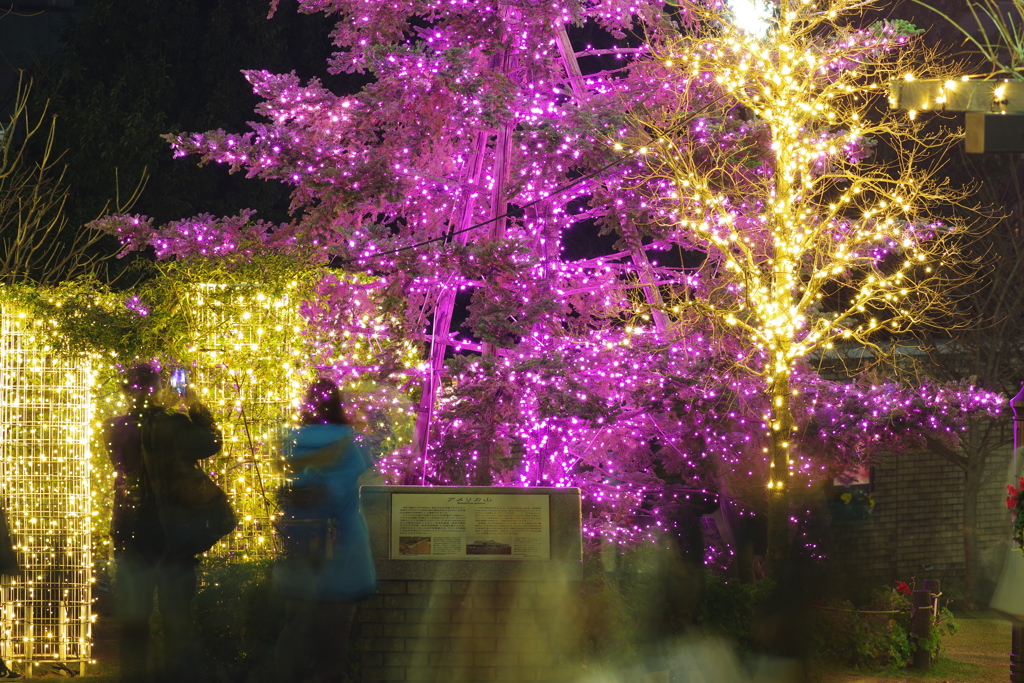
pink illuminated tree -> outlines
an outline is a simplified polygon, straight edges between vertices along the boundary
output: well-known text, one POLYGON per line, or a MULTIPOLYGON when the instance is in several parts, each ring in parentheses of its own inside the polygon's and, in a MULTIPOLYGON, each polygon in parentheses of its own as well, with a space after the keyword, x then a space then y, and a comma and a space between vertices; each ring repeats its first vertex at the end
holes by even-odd
POLYGON ((432 483, 582 486, 585 494, 588 532, 621 538, 657 528, 673 504, 671 488, 730 495, 756 511, 771 509, 785 532, 785 483, 806 486, 882 454, 920 447, 925 430, 952 445, 969 419, 998 409, 999 398, 959 383, 946 386, 825 381, 807 360, 837 337, 863 343, 884 324, 898 333, 912 316, 887 298, 923 272, 896 262, 943 241, 947 227, 892 211, 906 203, 939 201, 932 185, 915 185, 902 195, 898 164, 870 173, 868 131, 849 127, 848 108, 832 119, 814 107, 859 78, 845 76, 855 63, 869 75, 904 40, 889 28, 859 32, 820 22, 811 31, 803 14, 791 23, 803 42, 756 44, 731 29, 720 9, 620 0, 466 3, 435 0, 300 0, 301 10, 335 15, 333 69, 371 73, 375 80, 355 95, 335 95, 316 81, 258 71, 244 72, 261 101, 250 133, 217 131, 173 137, 174 151, 292 187, 291 221, 264 223, 248 210, 227 218, 200 216, 157 227, 144 217, 116 216, 100 223, 129 249, 153 248, 161 260, 287 253, 346 272, 327 280, 305 310, 319 364, 347 381, 364 377, 404 384, 417 403, 414 448, 386 455, 381 467, 394 481, 432 483), (417 342, 423 361, 410 367, 381 345, 381 361, 360 369, 343 363, 345 334, 417 342), (765 84, 786 64, 800 77, 789 114, 811 107, 807 118, 776 125, 764 103, 765 84), (601 231, 616 242, 601 255, 565 259, 564 250, 601 231), (847 206, 869 207, 870 221, 848 217, 847 206), (753 69, 765 78, 729 81, 753 69), (878 307, 877 324, 857 309, 878 307))
MULTIPOLYGON (((113 226, 128 248, 153 244, 158 258, 225 255, 240 250, 284 249, 379 276, 380 299, 397 307, 399 333, 419 340, 426 348, 416 430, 416 455, 406 463, 404 480, 412 482, 427 472, 434 412, 447 356, 455 346, 496 358, 521 338, 561 331, 567 313, 583 328, 608 325, 627 305, 625 273, 640 278, 649 304, 659 301, 653 274, 629 211, 643 200, 619 186, 629 163, 614 155, 608 142, 619 133, 627 103, 658 100, 664 69, 636 59, 647 51, 641 40, 627 40, 626 30, 660 37, 670 25, 659 3, 587 2, 571 10, 553 2, 487 5, 425 2, 381 3, 342 1, 300 3, 303 12, 324 11, 338 16, 333 69, 373 73, 375 81, 355 96, 338 97, 313 80, 303 85, 295 76, 252 71, 245 74, 264 101, 256 110, 267 120, 243 135, 221 131, 176 137, 172 142, 178 154, 192 153, 255 177, 291 184, 293 222, 269 226, 247 212, 223 220, 204 215, 157 229, 140 219, 113 226), (624 233, 621 253, 605 259, 568 264, 559 259, 563 233, 576 226, 589 224, 624 233), (602 43, 574 48, 567 34, 572 23, 594 28, 602 43), (458 294, 469 296, 466 340, 451 329, 458 294), (593 73, 584 74, 579 59, 594 61, 593 73)), ((482 465, 471 467, 476 484, 491 481, 491 452, 477 453, 482 465)))

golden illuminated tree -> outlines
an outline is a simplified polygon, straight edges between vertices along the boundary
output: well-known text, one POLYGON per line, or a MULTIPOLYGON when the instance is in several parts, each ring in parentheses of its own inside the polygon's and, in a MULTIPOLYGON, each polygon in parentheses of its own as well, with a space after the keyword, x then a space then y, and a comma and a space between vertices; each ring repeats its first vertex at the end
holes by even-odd
POLYGON ((960 134, 887 109, 889 80, 924 74, 937 77, 934 57, 918 41, 912 25, 887 21, 854 28, 866 10, 881 4, 870 0, 782 0, 744 4, 761 11, 763 21, 752 23, 721 2, 685 9, 688 29, 656 59, 687 80, 670 109, 636 111, 630 136, 619 143, 647 156, 646 182, 661 213, 651 231, 706 255, 678 297, 679 309, 713 321, 749 342, 752 354, 736 362, 759 379, 770 404, 763 444, 768 461, 768 560, 777 571, 788 550, 789 490, 795 483, 794 450, 800 447, 791 409, 794 398, 791 380, 801 359, 856 348, 858 357, 879 358, 897 337, 928 324, 955 325, 955 307, 944 295, 967 275, 956 254, 970 232, 965 212, 968 190, 954 188, 941 174, 942 154, 960 134), (692 121, 691 112, 709 105, 716 102, 717 112, 692 121))

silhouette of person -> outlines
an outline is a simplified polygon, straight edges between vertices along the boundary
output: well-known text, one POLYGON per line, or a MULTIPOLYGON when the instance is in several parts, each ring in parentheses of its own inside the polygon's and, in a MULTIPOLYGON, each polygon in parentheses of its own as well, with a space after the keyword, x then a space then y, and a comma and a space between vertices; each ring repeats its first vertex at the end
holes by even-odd
MULTIPOLYGON (((17 577, 21 574, 16 552, 12 541, 6 515, 5 509, 0 506, 0 576, 6 576, 17 577)), ((8 667, 4 661, 0 658, 0 681, 7 680, 21 680, 22 676, 8 667)))
POLYGON ((196 556, 169 544, 161 518, 161 506, 155 491, 159 474, 148 471, 145 462, 166 462, 177 458, 194 462, 216 454, 221 449, 221 437, 210 413, 199 401, 190 388, 183 398, 189 414, 167 412, 180 398, 165 386, 157 367, 143 362, 125 370, 122 387, 129 402, 129 412, 107 420, 105 432, 108 452, 116 474, 111 530, 115 553, 115 596, 120 628, 121 682, 138 683, 152 680, 148 666, 150 651, 150 620, 154 607, 154 597, 158 596, 163 631, 164 663, 161 679, 194 680, 197 674, 191 646, 191 605, 196 589, 196 556))

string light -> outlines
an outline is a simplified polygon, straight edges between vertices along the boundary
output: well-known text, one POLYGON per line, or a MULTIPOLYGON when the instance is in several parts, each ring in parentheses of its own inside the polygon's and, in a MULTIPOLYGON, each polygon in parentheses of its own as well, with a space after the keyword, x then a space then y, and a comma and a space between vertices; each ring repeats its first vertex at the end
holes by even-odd
POLYGON ((769 556, 772 563, 784 559, 788 535, 784 527, 790 489, 806 468, 790 445, 807 440, 794 416, 796 379, 801 361, 841 340, 882 353, 876 341, 879 332, 900 334, 940 319, 955 320, 955 307, 942 296, 970 274, 956 269, 957 238, 967 229, 962 220, 933 218, 934 206, 963 204, 969 191, 950 188, 929 163, 957 139, 954 134, 925 132, 894 113, 877 117, 874 107, 891 80, 905 74, 899 58, 917 30, 901 21, 880 21, 864 29, 844 26, 836 17, 861 11, 863 4, 849 0, 780 0, 771 31, 764 30, 766 4, 735 0, 727 20, 717 2, 692 7, 698 29, 654 50, 662 64, 704 91, 723 91, 735 104, 735 109, 693 124, 676 125, 681 110, 700 96, 687 94, 676 107, 638 115, 629 148, 648 148, 649 178, 666 182, 673 191, 652 196, 666 222, 677 224, 718 271, 715 308, 701 302, 690 307, 725 322, 756 351, 744 368, 762 383, 768 461, 769 556), (884 138, 895 161, 869 159, 873 138, 884 138))
POLYGON ((890 22, 866 30, 842 29, 826 41, 800 23, 809 15, 825 21, 860 3, 785 2, 772 31, 759 36, 725 25, 723 3, 673 9, 674 29, 663 18, 664 3, 611 0, 599 3, 512 5, 442 1, 419 4, 349 0, 301 0, 306 11, 336 11, 334 69, 373 70, 375 84, 354 95, 335 95, 318 81, 262 71, 247 71, 261 118, 248 133, 213 131, 173 137, 174 152, 293 187, 292 221, 274 226, 248 212, 221 218, 203 215, 156 227, 145 217, 121 216, 100 223, 130 250, 154 247, 158 259, 247 259, 267 252, 344 266, 348 273, 325 279, 301 308, 317 365, 374 394, 368 402, 404 424, 413 414, 409 401, 420 400, 421 441, 413 452, 407 432, 384 448, 379 470, 390 482, 465 483, 480 473, 499 483, 577 485, 584 489, 587 537, 645 538, 668 525, 659 466, 699 488, 720 467, 723 493, 755 504, 765 499, 771 434, 784 442, 771 490, 790 490, 826 476, 827 468, 877 452, 879 440, 904 433, 886 420, 903 409, 954 440, 967 414, 996 409, 986 393, 959 386, 940 409, 921 405, 926 389, 883 387, 901 398, 886 402, 864 386, 824 389, 799 360, 838 341, 864 342, 879 329, 911 324, 912 276, 931 267, 927 244, 948 229, 917 214, 917 200, 931 190, 923 184, 888 185, 887 171, 837 187, 823 208, 810 199, 814 182, 857 167, 872 153, 872 120, 845 106, 860 96, 861 60, 897 54, 906 42, 890 22), (567 234, 597 221, 625 244, 617 254, 569 262, 561 256, 567 234), (869 271, 848 316, 821 315, 831 284, 869 271), (765 380, 788 377, 777 395, 800 406, 791 425, 764 396, 765 380), (573 22, 608 30, 603 45, 572 46, 566 27, 573 22), (708 253, 706 268, 658 264, 658 253, 708 253), (449 324, 456 296, 471 301, 465 330, 449 324), (699 167, 657 177, 651 170, 682 159, 699 167), (632 45, 622 37, 643 27, 651 44, 632 45), (623 110, 653 113, 653 121, 623 121, 623 110), (862 396, 875 414, 864 415, 848 396, 862 396), (775 194, 763 190, 776 179, 789 189, 775 194), (637 129, 655 133, 640 142, 630 138, 637 129), (822 250, 801 248, 817 236, 822 250), (856 424, 848 443, 837 437, 856 424), (709 319, 727 322, 725 334, 709 319), (752 262, 765 270, 750 277, 752 262))
POLYGON ((0 652, 5 660, 34 665, 43 662, 90 662, 91 655, 93 565, 91 551, 93 505, 90 484, 90 435, 93 409, 91 395, 94 378, 92 364, 86 359, 71 359, 55 354, 47 342, 49 332, 45 321, 34 320, 6 306, 0 308, 0 333, 4 342, 0 354, 0 423, 5 433, 0 445, 0 476, 12 538, 22 573, 0 584, 3 620, 0 652))
MULTIPOLYGON (((7 303, 0 310, 4 346, 0 354, 0 420, 6 435, 0 446, 0 479, 22 575, 2 585, 3 615, 0 654, 7 661, 85 663, 91 662, 92 587, 94 582, 93 549, 107 569, 113 552, 108 533, 113 497, 113 473, 102 440, 104 420, 128 410, 120 388, 120 369, 135 361, 110 354, 72 354, 56 351, 59 321, 39 319, 7 303)), ((240 521, 238 527, 208 553, 213 556, 243 559, 271 556, 274 550, 275 491, 281 482, 275 466, 288 444, 285 434, 298 415, 300 395, 317 370, 303 335, 308 329, 299 313, 298 282, 290 282, 276 292, 251 284, 193 284, 185 303, 190 311, 189 348, 185 356, 173 360, 192 369, 190 384, 213 413, 224 440, 222 452, 203 464, 227 492, 240 521)), ((370 337, 358 337, 344 343, 345 363, 366 363, 370 337)), ((138 296, 130 296, 123 305, 141 318, 154 314, 138 296)), ((334 359, 333 345, 324 340, 315 345, 324 358, 334 359)), ((62 310, 60 298, 49 298, 49 303, 62 310)), ((366 409, 356 400, 355 409, 366 409)))
POLYGON ((227 492, 240 522, 235 530, 210 551, 212 555, 246 559, 272 556, 275 548, 273 521, 277 511, 274 495, 281 482, 279 462, 286 444, 285 429, 296 420, 301 393, 311 376, 304 352, 296 299, 297 282, 289 282, 281 293, 267 294, 258 286, 250 284, 200 283, 192 286, 188 303, 194 308, 194 329, 190 331, 193 342, 187 362, 195 365, 193 383, 201 401, 211 409, 223 438, 222 451, 207 464, 212 478, 227 492))

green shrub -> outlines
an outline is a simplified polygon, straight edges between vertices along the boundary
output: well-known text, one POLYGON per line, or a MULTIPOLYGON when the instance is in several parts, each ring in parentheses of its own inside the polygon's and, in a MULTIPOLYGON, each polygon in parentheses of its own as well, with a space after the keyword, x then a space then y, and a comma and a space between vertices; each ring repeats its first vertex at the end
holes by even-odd
POLYGON ((767 579, 754 583, 743 583, 736 579, 730 579, 714 576, 708 576, 701 594, 696 624, 701 631, 710 635, 721 635, 739 644, 741 648, 748 649, 754 644, 752 628, 759 620, 775 590, 775 584, 767 579))
POLYGON ((252 669, 271 666, 273 649, 283 618, 283 611, 279 601, 274 599, 270 590, 271 560, 234 561, 221 559, 205 559, 199 569, 200 585, 193 604, 193 620, 201 657, 219 681, 242 681, 252 669))
POLYGON ((933 621, 928 638, 916 639, 911 636, 911 603, 909 595, 913 587, 898 581, 897 586, 878 589, 867 606, 857 609, 849 600, 834 600, 816 606, 814 634, 817 655, 822 661, 839 662, 852 668, 901 670, 908 665, 919 647, 928 650, 935 660, 942 654, 942 636, 956 633, 957 625, 948 609, 943 606, 933 621))

